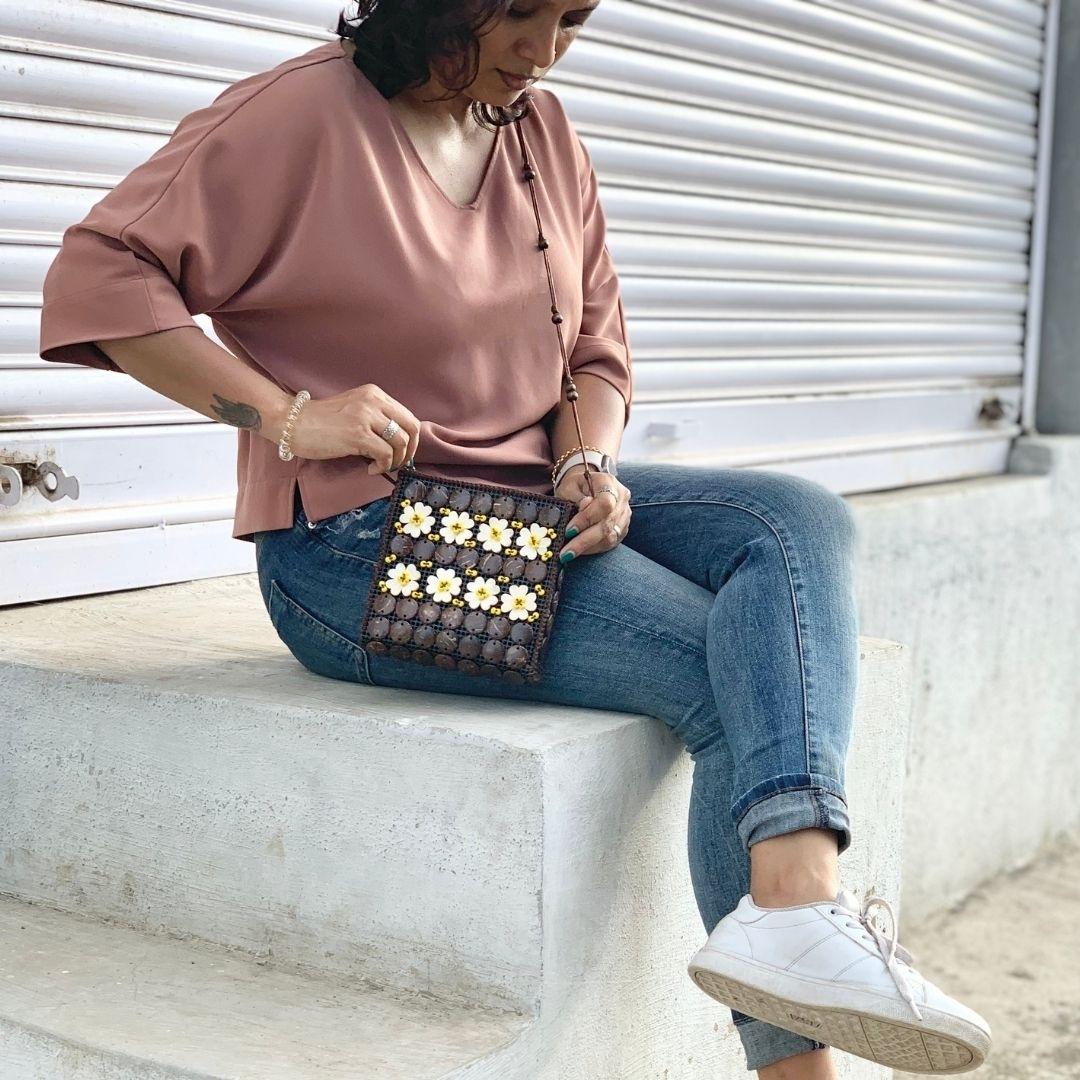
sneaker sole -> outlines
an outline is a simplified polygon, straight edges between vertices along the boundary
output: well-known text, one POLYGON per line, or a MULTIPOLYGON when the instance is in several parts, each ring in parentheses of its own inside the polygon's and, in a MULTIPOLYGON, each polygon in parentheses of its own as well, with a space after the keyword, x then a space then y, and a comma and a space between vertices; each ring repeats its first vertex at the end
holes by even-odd
POLYGON ((709 950, 707 962, 701 952, 692 959, 687 970, 697 986, 710 996, 735 1010, 885 1066, 916 1073, 947 1074, 967 1072, 982 1066, 990 1046, 990 1038, 969 1023, 933 1010, 923 1009, 924 1015, 932 1011, 935 1026, 932 1030, 918 1023, 855 1007, 826 1006, 789 998, 765 988, 762 984, 777 978, 771 970, 754 966, 744 959, 709 950), (739 974, 761 980, 755 985, 741 980, 739 974))

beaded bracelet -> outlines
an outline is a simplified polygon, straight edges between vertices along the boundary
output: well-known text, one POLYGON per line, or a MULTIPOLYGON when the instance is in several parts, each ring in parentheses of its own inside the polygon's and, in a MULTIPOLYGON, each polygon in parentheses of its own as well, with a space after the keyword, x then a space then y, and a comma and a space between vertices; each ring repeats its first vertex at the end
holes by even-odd
POLYGON ((290 442, 294 423, 302 407, 312 397, 307 390, 301 390, 295 397, 284 425, 278 447, 279 458, 284 461, 292 460, 295 456, 290 447, 290 442))

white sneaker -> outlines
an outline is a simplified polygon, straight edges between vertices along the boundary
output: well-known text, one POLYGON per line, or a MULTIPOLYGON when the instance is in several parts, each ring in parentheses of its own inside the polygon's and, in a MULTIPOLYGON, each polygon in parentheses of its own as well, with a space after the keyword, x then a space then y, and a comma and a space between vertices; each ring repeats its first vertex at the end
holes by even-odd
POLYGON ((759 908, 748 893, 718 924, 689 962, 688 971, 698 987, 730 1008, 883 1065, 910 1072, 942 1074, 972 1071, 982 1064, 991 1046, 989 1023, 977 1013, 947 995, 912 968, 913 956, 896 942, 896 918, 887 900, 871 895, 860 909, 858 898, 842 886, 835 899, 779 908, 759 908), (877 903, 889 912, 893 936, 884 935, 870 920, 870 908, 877 903))

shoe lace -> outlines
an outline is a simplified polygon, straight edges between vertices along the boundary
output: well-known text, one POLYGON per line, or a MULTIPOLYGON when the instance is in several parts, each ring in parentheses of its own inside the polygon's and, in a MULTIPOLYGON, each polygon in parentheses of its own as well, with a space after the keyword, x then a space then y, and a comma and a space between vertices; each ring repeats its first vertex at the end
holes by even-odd
POLYGON ((915 1000, 911 982, 912 976, 917 974, 911 966, 915 957, 897 941, 897 921, 894 910, 888 900, 879 896, 868 896, 858 912, 854 908, 834 907, 834 912, 851 914, 857 916, 858 922, 847 924, 857 929, 861 926, 866 931, 882 957, 901 995, 909 1004, 918 1019, 924 1019, 915 1000), (876 904, 888 911, 892 935, 884 933, 872 922, 871 907, 876 904))

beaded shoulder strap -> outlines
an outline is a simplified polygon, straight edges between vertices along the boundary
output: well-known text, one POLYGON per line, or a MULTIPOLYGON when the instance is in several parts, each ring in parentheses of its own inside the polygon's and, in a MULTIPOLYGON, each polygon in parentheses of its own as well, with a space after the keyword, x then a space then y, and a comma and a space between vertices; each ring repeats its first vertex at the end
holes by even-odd
MULTIPOLYGON (((559 311, 550 263, 547 253, 549 243, 543 232, 534 181, 537 174, 528 154, 519 117, 514 121, 522 156, 522 179, 528 182, 537 228, 537 248, 542 252, 551 299, 551 320, 555 327, 565 374, 564 391, 571 404, 579 443, 577 448, 585 465, 586 482, 591 496, 596 495, 591 474, 594 470, 585 455, 580 421, 576 403, 579 395, 571 370, 561 330, 563 317, 559 311)), ((395 484, 396 479, 384 470, 381 474, 395 484)))

